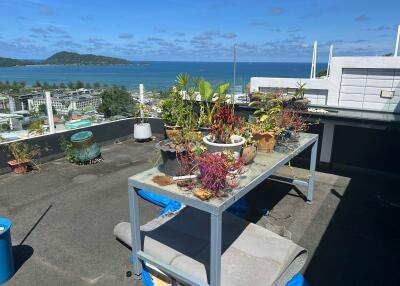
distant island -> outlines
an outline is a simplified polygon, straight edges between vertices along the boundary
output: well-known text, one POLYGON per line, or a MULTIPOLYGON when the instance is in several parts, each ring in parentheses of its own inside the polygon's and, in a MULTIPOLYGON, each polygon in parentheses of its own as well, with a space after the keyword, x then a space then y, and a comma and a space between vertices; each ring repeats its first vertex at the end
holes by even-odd
POLYGON ((23 60, 8 58, 0 57, 0 67, 6 67, 21 66, 32 65, 37 63, 32 61, 27 60, 23 60))
POLYGON ((130 64, 131 62, 127 60, 119 58, 103 56, 91 54, 81 54, 70 52, 63 51, 57 53, 42 61, 37 61, 23 60, 8 58, 4 58, 0 57, 0 67, 7 67, 20 66, 44 64, 53 65, 70 65, 74 64, 81 65, 109 65, 126 64, 130 64))

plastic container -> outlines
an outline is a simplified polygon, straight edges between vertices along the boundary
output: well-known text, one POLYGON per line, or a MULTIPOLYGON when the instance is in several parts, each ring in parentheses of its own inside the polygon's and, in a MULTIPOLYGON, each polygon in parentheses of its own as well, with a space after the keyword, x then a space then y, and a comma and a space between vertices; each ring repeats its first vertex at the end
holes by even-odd
POLYGON ((96 142, 92 132, 90 131, 82 131, 77 133, 76 133, 71 136, 71 144, 72 142, 74 160, 77 162, 86 162, 94 159, 100 156, 101 153, 100 148, 96 142))
POLYGON ((134 138, 138 140, 144 140, 148 139, 152 137, 152 133, 150 124, 148 123, 137 123, 139 124, 134 124, 134 138))
POLYGON ((10 219, 0 217, 0 284, 2 284, 9 280, 13 276, 15 271, 13 257, 11 238, 11 232, 10 234, 12 223, 10 219))

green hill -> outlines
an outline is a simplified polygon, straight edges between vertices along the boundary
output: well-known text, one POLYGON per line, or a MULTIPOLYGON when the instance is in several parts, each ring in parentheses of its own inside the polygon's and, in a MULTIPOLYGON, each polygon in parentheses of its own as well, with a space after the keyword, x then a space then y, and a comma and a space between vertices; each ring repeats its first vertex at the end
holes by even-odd
POLYGON ((70 52, 61 51, 55 54, 48 58, 41 63, 46 64, 59 64, 63 65, 74 64, 89 65, 93 64, 97 65, 118 64, 130 64, 130 62, 124 59, 104 56, 100 56, 91 54, 81 54, 70 52))
POLYGON ((21 60, 9 58, 0 57, 0 67, 5 67, 22 66, 35 64, 35 62, 27 60, 21 60))

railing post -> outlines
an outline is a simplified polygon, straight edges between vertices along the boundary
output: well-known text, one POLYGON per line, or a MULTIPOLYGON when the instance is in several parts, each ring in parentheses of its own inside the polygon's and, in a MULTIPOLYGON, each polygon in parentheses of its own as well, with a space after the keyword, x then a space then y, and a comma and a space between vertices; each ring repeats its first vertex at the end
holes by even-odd
POLYGON ((50 134, 51 134, 55 133, 54 122, 52 105, 51 94, 49 91, 46 91, 45 93, 47 112, 48 118, 48 122, 50 134))

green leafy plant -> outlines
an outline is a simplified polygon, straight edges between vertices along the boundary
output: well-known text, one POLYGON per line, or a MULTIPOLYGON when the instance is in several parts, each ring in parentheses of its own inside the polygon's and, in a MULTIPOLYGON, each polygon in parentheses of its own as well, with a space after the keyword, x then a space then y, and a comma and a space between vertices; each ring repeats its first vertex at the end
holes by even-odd
POLYGON ((250 103, 249 106, 257 106, 258 108, 254 113, 258 118, 256 124, 253 125, 254 131, 262 133, 273 131, 277 127, 276 124, 277 119, 282 110, 282 100, 278 97, 276 97, 271 94, 266 94, 264 95, 260 95, 260 101, 255 101, 250 103))
POLYGON ((194 127, 195 123, 193 109, 195 98, 194 99, 195 89, 189 85, 189 76, 186 74, 179 74, 175 81, 175 85, 171 89, 169 93, 169 98, 162 101, 161 104, 162 113, 161 116, 165 121, 166 125, 177 126, 184 128, 189 128, 194 127))
POLYGON ((105 117, 109 117, 118 115, 123 116, 131 116, 137 113, 137 103, 132 97, 130 93, 122 88, 115 86, 112 87, 108 88, 101 93, 102 102, 98 108, 98 111, 104 113, 105 117))
POLYGON ((63 136, 61 136, 59 144, 61 149, 64 153, 66 157, 69 162, 74 162, 74 156, 73 152, 72 143, 63 136))
POLYGON ((197 85, 201 98, 199 121, 200 126, 209 127, 212 125, 212 121, 213 115, 217 112, 221 105, 227 101, 227 97, 226 94, 229 87, 229 83, 225 83, 220 85, 216 88, 216 93, 209 82, 204 79, 199 80, 197 85))
POLYGON ((34 134, 35 135, 40 135, 44 134, 45 130, 42 123, 40 119, 36 119, 29 125, 27 129, 28 133, 28 135, 34 134))
POLYGON ((303 99, 305 94, 305 89, 306 83, 297 82, 297 87, 294 93, 294 98, 297 99, 303 99))
POLYGON ((160 103, 160 107, 162 111, 161 113, 161 117, 165 122, 167 125, 174 126, 177 124, 177 117, 174 108, 174 100, 170 98, 168 99, 162 100, 160 103))
POLYGON ((40 155, 41 153, 40 147, 36 145, 35 146, 31 146, 25 143, 16 142, 8 144, 8 149, 10 154, 16 162, 18 164, 28 162, 32 162, 35 157, 40 155))

